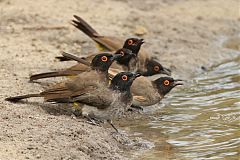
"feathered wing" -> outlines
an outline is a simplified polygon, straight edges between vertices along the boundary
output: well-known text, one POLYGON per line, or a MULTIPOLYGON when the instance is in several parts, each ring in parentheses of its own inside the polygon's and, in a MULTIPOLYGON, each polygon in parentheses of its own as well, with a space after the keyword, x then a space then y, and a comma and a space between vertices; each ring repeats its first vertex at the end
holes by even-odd
POLYGON ((109 107, 110 107, 113 101, 112 92, 107 86, 104 86, 101 84, 96 87, 96 88, 91 90, 91 91, 86 92, 83 94, 74 97, 73 100, 74 101, 86 104, 93 107, 97 107, 99 109, 105 109, 109 107))
POLYGON ((45 99, 45 101, 58 102, 73 102, 72 98, 75 97, 86 94, 87 93, 98 88, 99 84, 100 83, 104 83, 100 76, 98 75, 100 74, 95 71, 91 71, 93 72, 85 72, 76 77, 75 78, 65 82, 59 83, 53 86, 49 89, 41 93, 45 99))
POLYGON ((152 83, 148 78, 144 77, 138 77, 133 83, 131 87, 131 91, 133 96, 133 103, 134 105, 143 106, 147 106, 155 104, 161 100, 160 96, 155 88, 154 88, 152 83))
POLYGON ((71 75, 76 75, 81 73, 86 72, 91 70, 91 67, 89 66, 84 65, 84 64, 79 63, 63 71, 66 73, 73 74, 71 75))

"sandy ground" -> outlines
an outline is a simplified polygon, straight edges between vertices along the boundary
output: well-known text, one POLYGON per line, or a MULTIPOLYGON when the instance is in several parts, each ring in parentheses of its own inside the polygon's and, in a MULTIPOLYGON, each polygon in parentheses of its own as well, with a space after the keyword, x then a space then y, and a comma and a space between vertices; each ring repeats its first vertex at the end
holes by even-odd
MULTIPOLYGON (((42 91, 41 85, 28 83, 28 78, 30 74, 42 72, 71 66, 72 63, 59 63, 53 58, 59 55, 61 51, 81 52, 81 54, 96 51, 95 44, 86 36, 69 24, 73 14, 79 15, 89 22, 100 34, 119 36, 125 38, 134 36, 139 28, 143 28, 147 32, 142 36, 147 43, 142 46, 159 59, 165 65, 172 69, 174 77, 191 80, 191 77, 200 73, 212 66, 239 55, 239 52, 222 47, 222 43, 229 37, 236 37, 240 32, 240 4, 239 0, 150 0, 146 1, 142 0, 96 0, 92 1, 84 0, 71 0, 67 1, 47 0, 43 1, 25 0, 0 0, 0 76, 0 84, 1 88, 0 101, 0 159, 121 159, 128 158, 123 151, 133 141, 124 136, 119 141, 112 133, 113 129, 93 126, 86 123, 81 119, 76 119, 72 117, 68 108, 54 105, 42 104, 42 99, 30 99, 29 103, 13 104, 3 101, 7 96, 42 91)), ((240 43, 231 38, 235 44, 234 48, 238 48, 240 43)))

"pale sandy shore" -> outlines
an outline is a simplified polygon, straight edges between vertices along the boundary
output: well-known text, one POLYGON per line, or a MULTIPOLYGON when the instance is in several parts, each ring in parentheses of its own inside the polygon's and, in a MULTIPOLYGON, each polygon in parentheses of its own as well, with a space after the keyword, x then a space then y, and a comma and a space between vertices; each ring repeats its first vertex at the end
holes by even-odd
MULTIPOLYGON (((74 14, 81 16, 104 35, 112 35, 126 38, 135 36, 136 28, 142 27, 147 31, 142 37, 146 42, 143 47, 160 60, 162 64, 171 68, 175 77, 188 80, 215 65, 239 55, 238 51, 222 47, 222 43, 230 37, 237 37, 240 32, 239 0, 158 0, 151 0, 147 1, 141 0, 96 0, 92 1, 84 0, 71 0, 67 1, 47 0, 43 1, 25 0, 0 0, 0 80, 1 90, 0 99, 0 159, 4 160, 21 159, 109 159, 129 159, 124 153, 124 148, 131 148, 132 140, 124 136, 117 140, 111 128, 98 127, 86 123, 81 119, 73 119, 68 108, 47 104, 43 104, 41 99, 32 99, 26 103, 14 104, 3 101, 7 96, 28 93, 38 92, 42 90, 41 85, 28 83, 28 78, 30 74, 63 68, 74 63, 59 63, 53 58, 59 55, 61 51, 81 52, 83 54, 96 51, 95 44, 86 36, 77 30, 69 23, 74 14)), ((232 38, 234 48, 239 48, 239 38, 232 38)))

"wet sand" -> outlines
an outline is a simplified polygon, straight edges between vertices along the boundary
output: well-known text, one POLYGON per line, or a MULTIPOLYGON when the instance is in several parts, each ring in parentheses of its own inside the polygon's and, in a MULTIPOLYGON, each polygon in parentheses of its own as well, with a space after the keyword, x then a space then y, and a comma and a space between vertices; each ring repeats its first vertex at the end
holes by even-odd
MULTIPOLYGON (((53 58, 59 55, 61 51, 78 52, 82 55, 97 51, 94 42, 76 29, 69 23, 73 14, 79 15, 92 25, 100 34, 118 36, 123 38, 134 37, 144 30, 142 37, 146 42, 143 47, 160 60, 162 64, 172 69, 174 77, 189 80, 194 76, 205 71, 209 68, 226 60, 232 59, 240 53, 231 49, 222 47, 222 43, 229 37, 236 37, 240 32, 239 0, 208 0, 202 1, 188 0, 161 0, 139 1, 99 0, 91 1, 83 0, 59 1, 53 0, 37 1, 21 0, 23 1, 0 0, 0 36, 0 76, 1 87, 0 102, 0 159, 119 159, 130 158, 124 156, 124 149, 131 148, 132 140, 124 136, 117 140, 111 128, 93 126, 80 119, 72 118, 70 108, 55 105, 43 104, 41 99, 31 99, 26 103, 14 104, 3 101, 8 96, 42 91, 42 85, 29 83, 28 78, 30 74, 63 68, 74 64, 70 62, 59 63, 53 58)), ((54 79, 41 81, 49 83, 54 82, 54 79)), ((229 48, 239 48, 237 44, 229 48)))

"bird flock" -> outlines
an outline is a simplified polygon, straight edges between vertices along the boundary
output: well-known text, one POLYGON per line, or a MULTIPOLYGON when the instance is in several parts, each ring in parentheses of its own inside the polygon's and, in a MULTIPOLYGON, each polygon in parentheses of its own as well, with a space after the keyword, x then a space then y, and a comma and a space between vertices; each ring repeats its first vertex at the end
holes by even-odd
POLYGON ((112 120, 117 118, 121 118, 128 111, 142 110, 146 106, 150 106, 159 103, 165 95, 171 91, 175 87, 179 85, 183 85, 182 80, 178 79, 174 79, 171 77, 171 70, 163 66, 149 54, 145 50, 141 49, 142 44, 144 44, 144 40, 137 38, 129 38, 124 41, 116 37, 104 36, 95 31, 88 23, 78 16, 74 15, 74 20, 72 20, 72 25, 87 35, 102 48, 108 51, 101 52, 84 57, 79 57, 63 51, 62 56, 56 57, 59 61, 77 61, 76 65, 59 71, 36 74, 30 76, 30 81, 34 82, 40 79, 47 78, 67 76, 67 80, 53 84, 47 89, 42 92, 11 97, 6 98, 6 100, 11 102, 16 103, 23 99, 34 97, 43 97, 45 102, 72 104, 74 111, 78 111, 81 117, 83 117, 87 119, 89 123, 96 124, 107 122, 118 132, 117 128, 113 125, 112 120), (148 77, 160 74, 165 74, 166 76, 152 80, 148 77))

